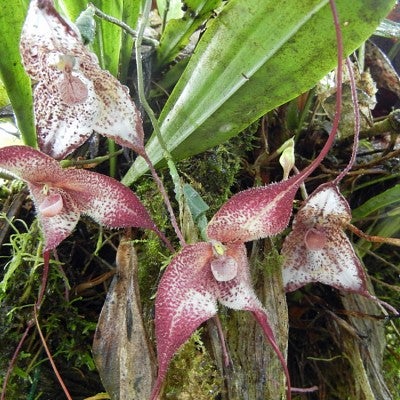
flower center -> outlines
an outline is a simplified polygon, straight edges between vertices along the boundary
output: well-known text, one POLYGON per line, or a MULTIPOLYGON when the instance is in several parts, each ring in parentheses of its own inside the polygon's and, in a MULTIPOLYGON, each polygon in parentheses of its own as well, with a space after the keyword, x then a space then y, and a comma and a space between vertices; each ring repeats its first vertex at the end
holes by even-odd
POLYGON ((63 75, 57 83, 60 97, 63 103, 71 106, 82 103, 88 98, 88 90, 87 86, 78 75, 80 70, 77 67, 78 63, 78 59, 71 55, 56 53, 58 54, 52 54, 49 58, 49 64, 55 66, 59 71, 63 72, 63 75), (73 70, 78 71, 73 75, 73 70))
POLYGON ((230 281, 236 277, 238 268, 238 265, 235 259, 229 256, 219 256, 211 261, 211 270, 215 279, 220 282, 230 281))
POLYGON ((46 193, 46 197, 45 198, 41 203, 38 208, 38 210, 42 216, 47 217, 52 217, 57 215, 60 214, 63 208, 63 201, 62 197, 59 193, 55 193, 49 194, 46 193))
POLYGON ((238 265, 236 260, 232 257, 225 254, 226 250, 225 246, 221 243, 216 241, 212 241, 213 250, 214 258, 211 262, 211 270, 214 277, 217 281, 222 282, 229 281, 235 278, 237 274, 238 269, 238 265))
POLYGON ((307 231, 304 237, 304 242, 308 250, 316 251, 318 250, 322 250, 325 246, 327 241, 327 237, 325 231, 320 228, 313 227, 307 231))

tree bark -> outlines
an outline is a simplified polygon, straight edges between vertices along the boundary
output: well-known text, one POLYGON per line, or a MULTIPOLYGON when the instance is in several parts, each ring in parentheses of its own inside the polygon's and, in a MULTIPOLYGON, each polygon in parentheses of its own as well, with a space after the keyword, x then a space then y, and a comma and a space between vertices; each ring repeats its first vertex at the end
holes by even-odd
MULTIPOLYGON (((225 366, 221 360, 222 352, 218 351, 217 358, 219 367, 222 371, 225 381, 225 389, 221 396, 223 400, 259 400, 272 399, 277 400, 285 397, 286 382, 281 364, 265 337, 263 332, 250 313, 231 310, 226 310, 226 314, 221 317, 224 325, 228 350, 231 362, 229 366, 225 366)), ((288 323, 286 300, 283 289, 279 256, 275 250, 271 248, 270 241, 254 243, 250 256, 250 263, 255 291, 267 311, 270 324, 275 334, 275 339, 283 354, 287 353, 288 323), (263 256, 272 252, 273 256, 263 256)), ((218 340, 214 333, 214 343, 218 340)), ((221 345, 216 343, 214 349, 221 345)))

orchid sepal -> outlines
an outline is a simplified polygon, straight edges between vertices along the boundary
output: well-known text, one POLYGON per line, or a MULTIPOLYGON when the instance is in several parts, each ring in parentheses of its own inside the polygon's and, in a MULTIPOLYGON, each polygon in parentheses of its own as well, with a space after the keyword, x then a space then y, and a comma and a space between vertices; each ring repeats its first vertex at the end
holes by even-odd
POLYGON ((110 228, 139 227, 153 230, 159 234, 160 233, 145 208, 135 194, 128 188, 112 178, 98 173, 82 169, 62 169, 59 163, 51 157, 37 150, 27 146, 8 146, 0 149, 0 168, 8 172, 27 183, 38 213, 38 217, 44 234, 44 251, 52 250, 71 234, 79 220, 81 215, 87 215, 102 225, 110 228))

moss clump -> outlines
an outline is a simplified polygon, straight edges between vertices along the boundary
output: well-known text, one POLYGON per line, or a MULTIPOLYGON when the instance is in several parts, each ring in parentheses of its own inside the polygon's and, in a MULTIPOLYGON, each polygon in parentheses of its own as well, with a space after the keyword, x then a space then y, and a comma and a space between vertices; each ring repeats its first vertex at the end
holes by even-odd
POLYGON ((165 394, 165 399, 184 400, 206 400, 217 399, 222 387, 223 381, 210 355, 201 340, 200 334, 202 330, 198 330, 192 337, 181 349, 172 362, 169 371, 166 386, 167 390, 165 394))
POLYGON ((227 142, 201 154, 180 162, 178 167, 182 174, 189 182, 200 194, 206 203, 210 206, 209 215, 211 216, 229 199, 233 192, 243 189, 240 179, 239 173, 243 168, 243 161, 249 153, 254 149, 256 141, 256 134, 258 127, 258 122, 248 128, 240 135, 231 139, 227 142))

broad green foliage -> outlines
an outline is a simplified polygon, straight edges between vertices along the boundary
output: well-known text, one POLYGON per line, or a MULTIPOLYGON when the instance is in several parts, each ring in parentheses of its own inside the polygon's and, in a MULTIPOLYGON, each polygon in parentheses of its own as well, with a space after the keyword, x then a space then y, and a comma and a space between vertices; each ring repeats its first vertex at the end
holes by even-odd
POLYGON ((168 21, 161 37, 160 46, 157 52, 157 67, 159 68, 174 59, 189 41, 190 37, 201 24, 211 15, 212 11, 218 7, 221 3, 221 0, 191 0, 185 2, 185 12, 181 19, 174 18, 168 21))
POLYGON ((2 55, 0 58, 0 76, 5 86, 14 110, 23 139, 25 144, 35 147, 37 144, 34 123, 32 92, 31 88, 30 79, 23 68, 19 51, 19 38, 26 13, 29 1, 22 0, 17 3, 4 0, 0 0, 0 36, 2 39, 2 55))
POLYGON ((361 220, 366 217, 375 212, 384 210, 389 207, 395 211, 393 214, 399 214, 398 209, 400 201, 400 186, 399 184, 373 197, 357 208, 352 212, 353 216, 353 222, 361 220))
MULTIPOLYGON (((337 58, 337 47, 331 12, 328 1, 311 0, 297 3, 295 8, 292 1, 281 2, 252 0, 233 0, 228 2, 217 17, 209 23, 188 65, 169 98, 160 115, 161 132, 168 147, 175 159, 181 159, 203 151, 224 141, 240 132, 251 123, 270 110, 286 102, 312 87, 320 79, 335 66, 337 58)), ((379 23, 386 15, 394 4, 393 0, 361 1, 336 0, 342 31, 346 56, 353 51, 374 32, 379 23)), ((129 185, 148 169, 143 160, 138 159, 122 181, 129 185)), ((154 135, 146 147, 152 162, 158 164, 163 158, 163 152, 154 135)))

